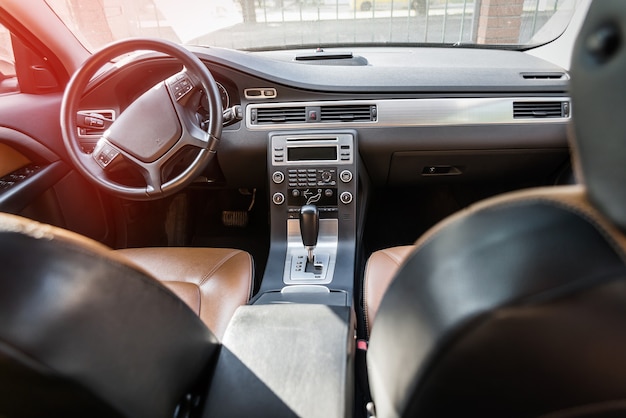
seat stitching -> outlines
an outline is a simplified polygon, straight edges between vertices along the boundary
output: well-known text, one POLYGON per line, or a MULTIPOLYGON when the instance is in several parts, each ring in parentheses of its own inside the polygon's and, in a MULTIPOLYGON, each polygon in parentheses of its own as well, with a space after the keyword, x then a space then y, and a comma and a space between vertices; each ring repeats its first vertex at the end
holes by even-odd
MULTIPOLYGON (((165 280, 161 282, 164 283, 174 283, 189 284, 193 286, 196 290, 198 298, 198 311, 197 315, 199 318, 201 313, 202 307, 202 297, 199 285, 195 283, 191 282, 187 282, 175 280, 165 280)), ((177 297, 179 295, 174 292, 175 293, 177 297)))
POLYGON ((207 273, 203 276, 202 277, 197 286, 201 286, 206 283, 209 279, 211 277, 225 264, 236 255, 240 254, 240 250, 235 250, 228 253, 226 257, 222 257, 222 259, 214 266, 212 270, 207 273))

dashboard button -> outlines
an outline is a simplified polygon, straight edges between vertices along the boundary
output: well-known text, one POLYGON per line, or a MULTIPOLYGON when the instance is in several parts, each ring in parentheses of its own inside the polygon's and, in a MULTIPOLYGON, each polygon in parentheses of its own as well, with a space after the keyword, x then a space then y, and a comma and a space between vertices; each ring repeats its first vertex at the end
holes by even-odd
POLYGON ((274 204, 279 205, 283 204, 285 200, 285 196, 282 193, 278 192, 274 194, 272 198, 274 204))
POLYGON ((285 178, 284 174, 282 172, 278 171, 277 171, 272 174, 272 179, 274 183, 279 184, 283 182, 285 178))
POLYGON ((353 198, 352 194, 350 192, 344 191, 346 192, 341 193, 340 198, 341 202, 345 204, 348 204, 352 202, 353 198))
POLYGON ((340 174, 340 178, 342 182, 347 183, 348 183, 352 180, 353 176, 351 172, 348 170, 343 170, 340 174))

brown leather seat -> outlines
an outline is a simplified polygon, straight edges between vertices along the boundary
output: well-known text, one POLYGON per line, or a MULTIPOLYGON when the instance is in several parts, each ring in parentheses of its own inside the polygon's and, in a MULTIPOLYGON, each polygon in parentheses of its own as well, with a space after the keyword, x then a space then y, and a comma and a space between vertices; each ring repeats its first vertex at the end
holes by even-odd
POLYGON ((368 335, 371 331, 374 321, 375 316, 377 312, 384 294, 401 265, 415 247, 411 245, 400 246, 383 249, 372 253, 367 262, 364 278, 364 299, 365 323, 368 335))
POLYGON ((238 307, 246 304, 250 297, 252 289, 253 267, 252 257, 246 252, 234 249, 210 248, 139 248, 116 250, 117 254, 127 258, 164 284, 188 305, 217 337, 221 339, 233 314, 238 307))
POLYGON ((213 333, 219 340, 223 336, 229 321, 237 307, 245 305, 251 296, 253 281, 253 260, 250 254, 242 250, 217 248, 186 248, 174 247, 152 248, 135 248, 114 251, 86 237, 58 228, 16 216, 0 213, 0 226, 9 225, 14 229, 37 231, 39 235, 44 233, 56 238, 68 239, 86 248, 94 249, 117 261, 134 267, 161 282, 187 304, 213 333))

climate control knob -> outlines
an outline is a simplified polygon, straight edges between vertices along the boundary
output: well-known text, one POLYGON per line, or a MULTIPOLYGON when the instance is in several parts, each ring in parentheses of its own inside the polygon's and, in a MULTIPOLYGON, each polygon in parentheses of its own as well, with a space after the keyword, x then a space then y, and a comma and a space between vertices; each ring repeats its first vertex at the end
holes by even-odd
POLYGON ((282 193, 278 192, 273 195, 272 200, 274 204, 279 205, 283 204, 285 200, 285 196, 282 193))
POLYGON ((330 182, 332 180, 332 176, 331 172, 327 171, 323 171, 321 174, 321 180, 326 183, 330 182))
POLYGON ((350 192, 346 191, 344 191, 340 196, 340 201, 345 204, 348 204, 352 202, 353 198, 352 194, 350 192))

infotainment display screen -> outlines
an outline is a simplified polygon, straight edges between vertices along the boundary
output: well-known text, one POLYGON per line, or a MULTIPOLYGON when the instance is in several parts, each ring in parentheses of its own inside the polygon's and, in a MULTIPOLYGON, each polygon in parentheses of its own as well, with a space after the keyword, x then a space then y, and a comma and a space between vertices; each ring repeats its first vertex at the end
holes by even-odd
POLYGON ((287 155, 288 161, 322 161, 337 160, 337 146, 320 146, 318 147, 287 147, 287 155))

